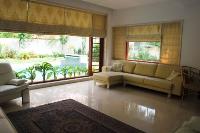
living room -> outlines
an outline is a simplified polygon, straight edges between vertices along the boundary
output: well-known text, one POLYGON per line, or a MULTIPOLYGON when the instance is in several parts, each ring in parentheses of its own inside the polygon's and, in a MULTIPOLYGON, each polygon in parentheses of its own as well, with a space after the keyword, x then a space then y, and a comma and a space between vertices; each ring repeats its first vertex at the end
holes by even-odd
POLYGON ((148 0, 144 1, 136 0, 115 1, 69 0, 47 0, 43 1, 37 0, 17 0, 14 4, 12 0, 0 0, 0 75, 0 103, 1 108, 0 115, 0 132, 94 132, 147 132, 151 133, 192 132, 199 132, 199 93, 198 84, 187 87, 189 79, 185 77, 189 75, 194 82, 194 76, 199 84, 200 63, 199 65, 199 46, 198 46, 200 15, 199 17, 200 3, 198 0, 148 0), (14 86, 21 89, 17 90, 8 91, 7 86, 14 86), (194 91, 196 95, 188 95, 190 91, 194 91), (5 73, 9 72, 12 74, 6 77, 5 73), (12 79, 16 77, 20 79, 12 79), (11 72, 14 69, 15 73, 11 72))

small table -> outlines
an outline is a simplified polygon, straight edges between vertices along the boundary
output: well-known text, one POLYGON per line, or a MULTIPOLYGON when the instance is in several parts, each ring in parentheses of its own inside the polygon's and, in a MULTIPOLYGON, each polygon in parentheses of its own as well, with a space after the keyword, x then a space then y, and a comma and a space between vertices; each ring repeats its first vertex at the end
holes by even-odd
POLYGON ((0 108, 0 132, 3 133, 17 133, 16 129, 14 127, 7 117, 3 111, 1 107, 0 108))

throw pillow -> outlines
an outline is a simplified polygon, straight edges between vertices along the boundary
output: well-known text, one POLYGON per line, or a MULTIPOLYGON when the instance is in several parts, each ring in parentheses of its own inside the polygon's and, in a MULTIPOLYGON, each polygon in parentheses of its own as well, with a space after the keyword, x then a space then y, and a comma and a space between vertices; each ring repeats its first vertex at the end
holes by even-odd
POLYGON ((112 66, 112 71, 117 72, 121 72, 123 67, 123 64, 118 63, 114 63, 112 66))

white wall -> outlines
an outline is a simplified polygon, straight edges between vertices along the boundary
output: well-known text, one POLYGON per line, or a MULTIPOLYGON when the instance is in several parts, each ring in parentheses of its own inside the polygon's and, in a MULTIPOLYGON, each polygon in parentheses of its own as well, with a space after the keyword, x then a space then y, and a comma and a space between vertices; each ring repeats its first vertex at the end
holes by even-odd
POLYGON ((200 14, 200 1, 194 0, 174 0, 174 1, 149 5, 132 8, 119 10, 115 10, 113 13, 112 18, 112 26, 128 25, 139 24, 147 23, 160 22, 170 21, 177 20, 184 20, 183 29, 182 50, 181 65, 187 65, 200 68, 200 14))

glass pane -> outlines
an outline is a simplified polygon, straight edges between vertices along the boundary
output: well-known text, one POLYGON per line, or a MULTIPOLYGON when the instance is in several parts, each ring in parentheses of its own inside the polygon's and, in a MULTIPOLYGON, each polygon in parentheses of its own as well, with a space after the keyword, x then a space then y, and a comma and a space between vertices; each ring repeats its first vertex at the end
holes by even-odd
POLYGON ((93 43, 95 44, 96 43, 100 43, 100 38, 98 37, 93 37, 93 43))
POLYGON ((64 78, 83 76, 87 75, 88 58, 89 44, 89 37, 85 37, 62 35, 43 35, 22 33, 0 32, 0 62, 6 62, 10 63, 19 78, 23 78, 35 81, 51 80, 64 78), (45 69, 45 77, 42 76, 45 69))
POLYGON ((93 43, 92 56, 93 56, 92 59, 92 71, 95 72, 99 72, 99 60, 100 56, 99 58, 100 54, 100 38, 96 37, 93 38, 93 43))
POLYGON ((160 42, 129 42, 128 57, 129 60, 136 60, 153 61, 158 61, 160 58, 160 42))

